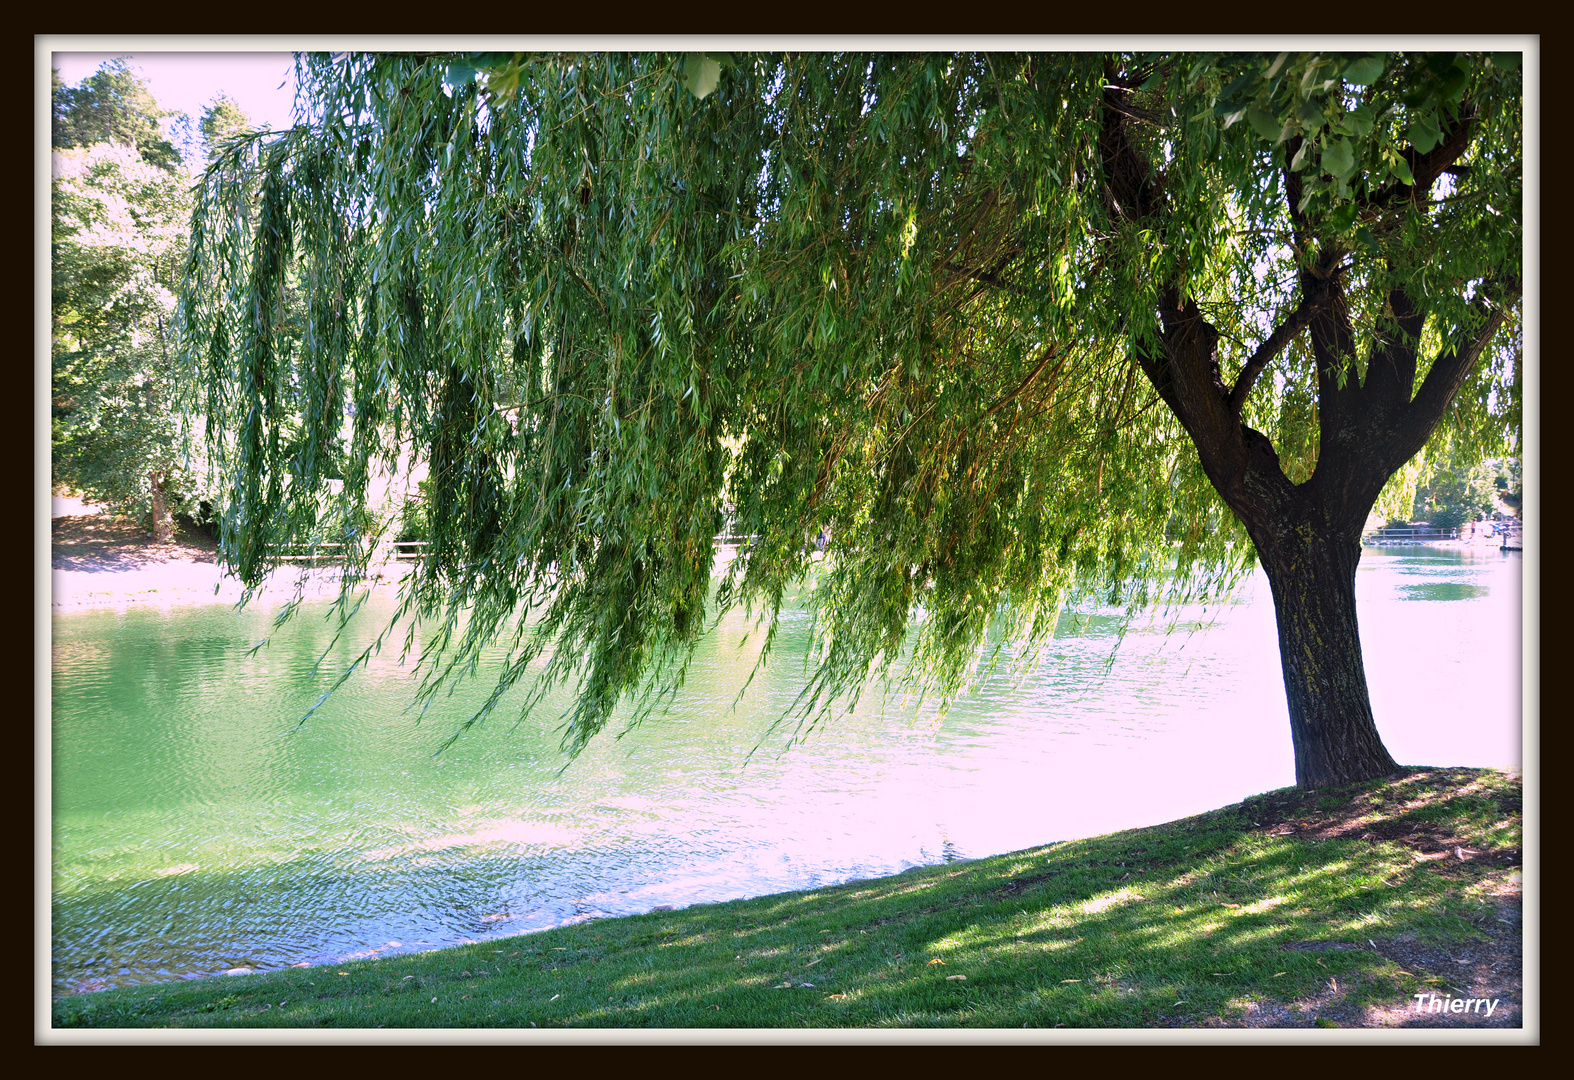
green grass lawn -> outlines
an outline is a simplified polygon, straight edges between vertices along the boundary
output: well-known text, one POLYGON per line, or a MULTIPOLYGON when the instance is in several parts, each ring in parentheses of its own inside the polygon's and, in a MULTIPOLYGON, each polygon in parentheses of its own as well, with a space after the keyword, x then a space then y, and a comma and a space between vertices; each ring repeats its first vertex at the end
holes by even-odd
POLYGON ((1286 790, 1168 824, 821 889, 588 923, 462 947, 327 966, 176 982, 69 996, 53 1003, 53 1026, 224 1028, 712 1027, 763 1028, 1326 1026, 1360 1024, 1376 1010, 1403 1010, 1417 992, 1455 993, 1445 977, 1403 958, 1442 944, 1492 949, 1517 936, 1522 791, 1518 774, 1468 769, 1417 769, 1396 780, 1312 794, 1286 790))

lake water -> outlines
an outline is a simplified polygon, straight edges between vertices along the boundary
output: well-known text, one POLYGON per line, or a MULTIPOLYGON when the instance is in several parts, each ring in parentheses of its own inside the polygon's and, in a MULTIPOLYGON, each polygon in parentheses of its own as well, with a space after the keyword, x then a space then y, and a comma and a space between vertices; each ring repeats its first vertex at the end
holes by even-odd
MULTIPOLYGON (((761 739, 800 687, 804 615, 786 613, 777 655, 735 711, 730 707, 754 657, 741 616, 729 618, 703 646, 677 708, 620 740, 602 736, 562 774, 553 707, 516 728, 506 710, 438 757, 432 752, 485 693, 483 685, 435 706, 420 723, 407 711, 415 681, 389 656, 353 678, 300 730, 295 724, 334 676, 311 669, 332 636, 323 605, 305 610, 254 657, 246 649, 270 631, 272 610, 209 605, 64 612, 53 617, 53 984, 60 992, 422 950, 595 918, 812 887, 1174 819, 1294 782, 1270 593, 1259 573, 1238 600, 1176 629, 1133 627, 1109 667, 1114 621, 1058 637, 1043 666, 1018 686, 1002 680, 961 701, 941 724, 869 692, 858 710, 784 751, 785 736, 761 739)), ((1502 766, 1520 763, 1520 556, 1492 549, 1368 548, 1356 589, 1374 708, 1386 746, 1404 764, 1502 766)), ((369 639, 391 611, 392 597, 375 598, 348 636, 369 639)))

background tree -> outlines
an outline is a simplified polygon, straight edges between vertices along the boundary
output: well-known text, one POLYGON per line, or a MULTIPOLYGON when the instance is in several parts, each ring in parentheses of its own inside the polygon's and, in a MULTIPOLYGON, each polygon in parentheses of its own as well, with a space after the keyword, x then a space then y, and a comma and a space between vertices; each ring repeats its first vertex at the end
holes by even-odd
POLYGON ((171 114, 159 107, 143 82, 120 59, 105 64, 78 87, 66 87, 55 74, 52 204, 52 256, 53 478, 56 483, 145 516, 156 539, 172 536, 174 512, 194 510, 202 470, 188 467, 175 381, 181 371, 172 354, 170 337, 176 282, 183 270, 189 218, 192 209, 191 178, 179 169, 180 157, 161 130, 160 121, 171 114))
POLYGON ((53 72, 53 107, 52 146, 56 148, 79 148, 100 144, 135 147, 142 160, 171 172, 181 163, 181 156, 164 132, 160 121, 178 114, 160 108, 143 80, 130 71, 123 57, 105 63, 77 87, 68 87, 53 72))
POLYGON ((1501 461, 1494 479, 1494 484, 1499 498, 1518 515, 1522 515, 1522 467, 1520 459, 1513 457, 1501 461))
POLYGON ((182 271, 191 203, 188 178, 145 163, 134 148, 104 144, 54 153, 52 257, 53 482, 146 516, 157 540, 170 539, 176 510, 189 511, 201 480, 187 467, 176 382, 181 370, 172 353, 170 338, 176 281, 182 271))
POLYGON ((233 480, 220 538, 225 559, 249 583, 273 566, 278 544, 318 528, 323 480, 341 468, 350 505, 405 439, 420 448, 433 477, 425 517, 433 545, 400 609, 438 621, 423 645, 431 695, 503 633, 509 650, 487 713, 514 683, 579 681, 563 745, 574 752, 630 697, 648 707, 679 687, 692 648, 715 611, 744 603, 762 611, 770 643, 788 586, 809 575, 816 618, 809 677, 795 713, 811 726, 880 674, 946 700, 1007 653, 1028 664, 1068 602, 1144 605, 1221 593, 1259 558, 1274 588, 1298 782, 1317 787, 1391 772, 1367 699, 1353 600, 1360 527, 1384 486, 1440 426, 1482 447, 1518 431, 1519 83, 1515 58, 1460 55, 465 56, 303 56, 297 68, 311 120, 274 140, 239 143, 210 168, 197 211, 182 317, 188 357, 204 369, 213 450, 233 480), (285 348, 278 312, 293 273, 308 297, 300 348, 285 348), (714 583, 715 538, 725 520, 750 539, 714 583))
POLYGON ((1488 460, 1472 460, 1466 454, 1454 452, 1452 447, 1446 447, 1432 460, 1427 461, 1427 478, 1417 487, 1412 520, 1428 522, 1441 528, 1457 528, 1466 523, 1490 517, 1496 508, 1496 481, 1501 467, 1499 462, 1488 460))
MULTIPOLYGON (((178 383, 186 370, 174 358, 170 339, 175 287, 184 269, 193 182, 159 124, 173 114, 160 108, 142 80, 116 59, 72 89, 55 77, 53 216, 53 481, 146 518, 156 540, 171 538, 177 512, 200 516, 200 503, 209 495, 199 447, 193 463, 178 383)), ((205 153, 249 130, 249 121, 236 103, 221 94, 206 108, 199 124, 205 153)), ((293 293, 285 307, 299 321, 293 293)))
POLYGON ((230 139, 252 133, 251 121, 239 104, 221 92, 205 108, 199 123, 203 146, 210 161, 230 139))

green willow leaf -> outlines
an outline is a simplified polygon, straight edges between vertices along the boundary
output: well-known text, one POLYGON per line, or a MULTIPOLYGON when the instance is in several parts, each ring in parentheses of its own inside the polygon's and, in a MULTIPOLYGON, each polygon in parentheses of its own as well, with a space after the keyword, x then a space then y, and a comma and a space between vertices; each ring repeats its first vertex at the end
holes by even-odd
POLYGON ((1409 140, 1420 154, 1427 154, 1442 141, 1442 133, 1438 126, 1435 112, 1422 114, 1412 121, 1406 133, 1409 140))
POLYGON ((1253 105, 1247 109, 1247 115, 1252 127, 1262 138, 1275 143, 1279 141, 1282 125, 1272 112, 1258 105, 1253 105))
POLYGON ((719 80, 721 66, 716 60, 704 54, 694 53, 687 56, 685 60, 685 86, 698 99, 703 99, 714 90, 719 80))
POLYGON ((1342 74, 1343 81, 1356 86, 1368 86, 1378 81, 1382 74, 1385 66, 1384 58, 1378 56, 1368 56, 1356 60, 1347 65, 1342 74))
POLYGON ((1324 149, 1320 162, 1322 169, 1343 181, 1347 182, 1356 169, 1352 144, 1344 138, 1334 138, 1324 149))
POLYGON ((1343 121, 1348 130, 1349 134, 1363 138, 1371 132, 1375 122, 1375 115, 1370 105, 1363 104, 1345 114, 1343 121))

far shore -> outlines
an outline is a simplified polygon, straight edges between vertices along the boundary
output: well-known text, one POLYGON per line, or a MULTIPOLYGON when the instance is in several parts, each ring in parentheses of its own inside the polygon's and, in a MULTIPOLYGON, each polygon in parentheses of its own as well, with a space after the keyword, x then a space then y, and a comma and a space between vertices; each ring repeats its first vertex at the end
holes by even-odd
MULTIPOLYGON (((53 611, 130 606, 165 606, 210 603, 236 604, 245 592, 240 582, 222 571, 212 539, 188 530, 180 530, 172 541, 162 544, 153 542, 139 525, 109 513, 93 513, 94 507, 68 504, 52 521, 51 606, 53 611)), ((282 568, 270 576, 255 596, 262 603, 284 602, 299 592, 314 598, 336 597, 340 588, 339 572, 332 568, 306 569, 282 568)), ((395 563, 379 569, 363 585, 375 588, 396 585, 409 568, 395 563)))
MULTIPOLYGON (((173 560, 142 565, 134 569, 74 570, 51 569, 51 606, 54 611, 123 606, 164 606, 209 603, 237 604, 245 591, 239 581, 222 573, 215 564, 173 560)), ((266 603, 287 601, 299 591, 306 596, 327 599, 338 595, 340 588, 338 572, 329 568, 302 572, 285 569, 272 573, 255 595, 255 600, 266 603)), ((367 579, 360 587, 379 588, 397 584, 403 568, 390 568, 389 572, 367 579)))
POLYGON ((1467 536, 1455 539, 1422 540, 1414 541, 1415 546, 1423 546, 1456 549, 1464 548, 1490 550, 1501 550, 1503 545, 1503 537, 1499 536, 1488 535, 1483 533, 1472 537, 1467 536))
MULTIPOLYGON (((239 581, 221 571, 212 539, 186 530, 167 543, 154 543, 139 525, 86 503, 56 497, 56 515, 52 520, 51 607, 54 611, 127 606, 166 606, 207 603, 237 604, 245 591, 239 581)), ((332 567, 303 570, 284 567, 272 574, 254 598, 262 603, 283 603, 300 591, 308 597, 326 599, 339 595, 339 572, 332 567)), ((1499 549, 1502 539, 1479 531, 1474 537, 1417 542, 1424 545, 1444 548, 1499 549)), ((396 587, 410 567, 396 563, 377 568, 362 587, 381 588, 396 587)))

